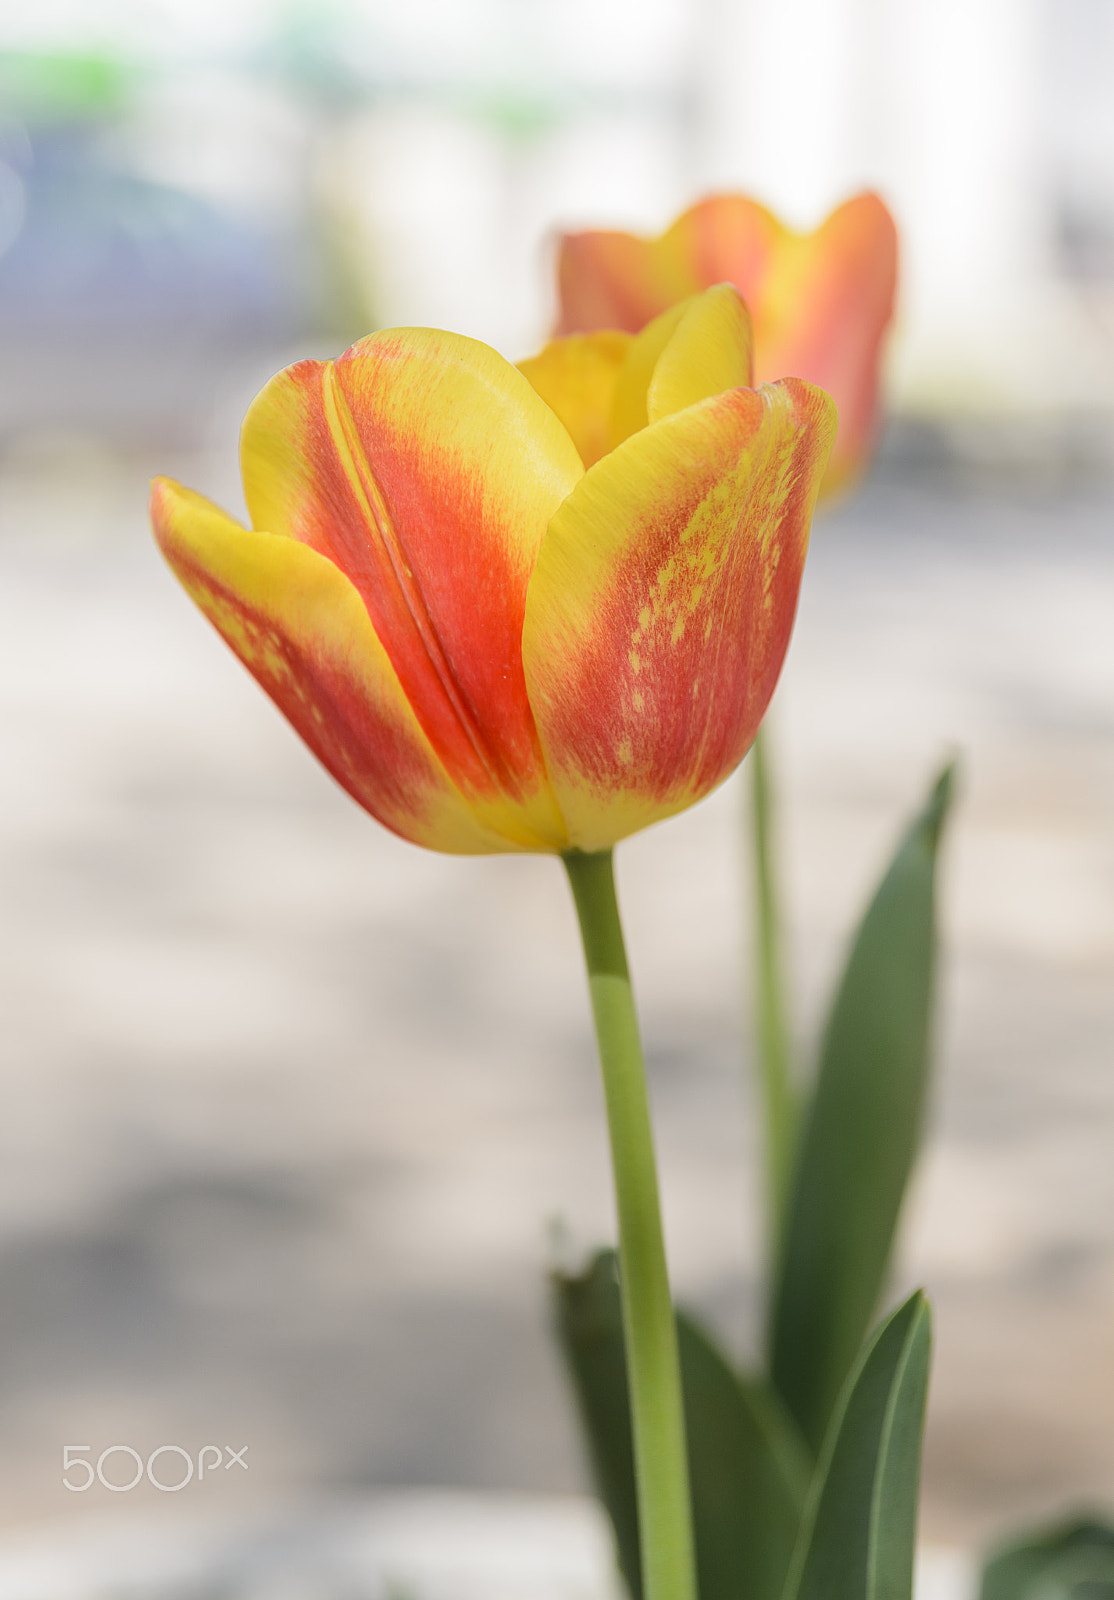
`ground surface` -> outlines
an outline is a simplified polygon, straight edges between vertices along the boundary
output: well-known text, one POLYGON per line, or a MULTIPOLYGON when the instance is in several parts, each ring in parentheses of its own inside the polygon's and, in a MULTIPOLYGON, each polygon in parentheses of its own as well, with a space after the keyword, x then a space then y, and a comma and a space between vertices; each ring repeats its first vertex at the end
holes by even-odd
MULTIPOLYGON (((143 529, 143 464, 74 451, 11 457, 0 476, 0 838, 3 1107, 0 1129, 0 1508, 8 1526, 92 1507, 60 1486, 61 1447, 249 1445, 250 1474, 213 1475, 170 1503, 189 1514, 392 1484, 573 1490, 584 1480, 560 1376, 547 1339, 544 1281, 556 1218, 564 1257, 612 1235, 604 1134, 571 913, 559 869, 549 860, 456 861, 416 852, 368 822, 318 769, 166 574, 143 529)), ((931 1135, 910 1213, 901 1278, 927 1282, 939 1312, 925 1495, 929 1534, 960 1544, 1075 1497, 1114 1503, 1114 506, 1101 490, 977 489, 886 476, 817 531, 790 663, 770 726, 785 799, 782 833, 801 1050, 807 1054, 843 939, 897 829, 947 755, 962 752, 964 786, 946 858, 939 1072, 931 1135)), ((741 1043, 740 792, 734 782, 699 809, 622 847, 620 873, 651 1058, 672 1259, 680 1292, 708 1310, 735 1349, 753 1348, 759 1295, 753 1105, 741 1043)), ((227 459, 169 463, 198 487, 231 501, 227 459)))

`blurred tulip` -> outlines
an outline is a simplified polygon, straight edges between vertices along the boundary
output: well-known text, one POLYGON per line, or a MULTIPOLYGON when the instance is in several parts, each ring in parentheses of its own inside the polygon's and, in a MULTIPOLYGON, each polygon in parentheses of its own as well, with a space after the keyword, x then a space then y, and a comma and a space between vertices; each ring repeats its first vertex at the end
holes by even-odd
POLYGON ((863 193, 841 205, 813 233, 801 234, 786 228, 769 210, 745 196, 728 194, 708 197, 683 214, 659 239, 647 239, 620 232, 586 232, 563 235, 559 251, 560 334, 610 329, 637 331, 677 301, 720 281, 733 284, 744 297, 754 320, 756 382, 769 382, 793 374, 825 388, 838 403, 839 427, 822 493, 838 491, 867 466, 878 428, 880 362, 884 337, 893 313, 897 275, 897 232, 891 214, 877 194, 863 193))
POLYGON ((719 784, 743 758, 769 702, 788 644, 814 503, 836 425, 830 397, 796 377, 752 390, 749 317, 735 290, 723 285, 673 310, 637 337, 605 335, 555 343, 520 372, 482 343, 422 328, 384 331, 359 342, 335 362, 302 361, 274 377, 250 407, 240 450, 250 528, 171 480, 155 480, 151 509, 156 538, 180 581, 333 776, 373 816, 412 842, 450 852, 605 850, 622 837, 689 806, 719 784))

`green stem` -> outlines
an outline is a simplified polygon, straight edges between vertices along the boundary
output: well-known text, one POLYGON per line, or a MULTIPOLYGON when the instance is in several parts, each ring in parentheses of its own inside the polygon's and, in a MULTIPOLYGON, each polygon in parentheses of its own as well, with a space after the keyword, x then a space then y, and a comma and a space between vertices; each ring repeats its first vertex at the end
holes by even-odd
POLYGON ((564 857, 580 923, 599 1050, 609 1128, 619 1226, 620 1275, 638 1501, 643 1600, 695 1600, 696 1589, 685 1429, 675 1322, 668 1281, 645 1068, 615 892, 611 850, 595 854, 571 852, 564 857))
POLYGON ((771 787, 767 743, 764 730, 760 729, 747 762, 752 778, 751 810, 754 858, 757 1046, 764 1121, 765 1170, 769 1235, 774 1244, 780 1239, 795 1144, 797 1111, 791 1073, 791 1053, 780 952, 780 920, 773 862, 771 787))

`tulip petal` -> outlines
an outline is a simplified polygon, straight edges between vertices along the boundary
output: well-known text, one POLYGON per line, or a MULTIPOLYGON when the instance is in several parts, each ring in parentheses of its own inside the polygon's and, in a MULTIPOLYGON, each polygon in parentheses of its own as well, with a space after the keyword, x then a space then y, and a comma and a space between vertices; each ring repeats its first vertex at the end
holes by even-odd
POLYGON ((518 362, 518 369, 566 427, 586 468, 612 448, 611 430, 617 380, 632 341, 630 334, 605 329, 591 334, 554 339, 538 355, 518 362))
POLYGON ((758 391, 738 388, 712 397, 647 427, 590 469, 551 521, 528 593, 523 646, 527 682, 551 777, 574 847, 595 851, 702 798, 733 770, 752 740, 776 683, 790 634, 815 498, 836 425, 831 398, 806 383, 791 379, 758 391))
POLYGON ((682 252, 655 250, 656 242, 618 231, 589 231, 561 236, 557 269, 561 312, 558 335, 612 328, 636 333, 664 310, 708 285, 696 277, 682 252))
MULTIPOLYGON (((650 249, 663 256, 684 262, 685 270, 700 286, 730 281, 743 296, 758 323, 764 289, 776 265, 778 250, 787 238, 795 238, 765 206, 741 194, 718 194, 702 200, 681 215, 659 240, 646 241, 650 249)), ((780 371, 771 375, 771 379, 787 375, 780 371)), ((759 375, 759 381, 767 381, 764 369, 759 375)))
POLYGON ((687 303, 684 313, 656 364, 646 398, 648 421, 655 422, 716 393, 752 385, 753 339, 750 314, 738 291, 727 283, 717 285, 687 303))
POLYGON ((824 488, 825 496, 841 488, 864 467, 874 442, 878 424, 882 345, 893 314, 898 272, 898 243, 894 220, 879 196, 866 192, 839 206, 813 234, 803 235, 785 233, 778 247, 775 268, 768 274, 760 307, 754 305, 757 331, 759 381, 792 372, 829 390, 839 405, 839 430, 824 488))
POLYGON ((545 848, 559 848, 564 830, 549 787, 523 680, 520 645, 526 588, 548 520, 584 471, 567 430, 521 374, 482 343, 432 330, 385 331, 360 342, 334 363, 302 362, 275 377, 253 404, 243 427, 242 448, 245 494, 254 527, 290 536, 330 558, 355 585, 416 717, 453 782, 473 803, 506 795, 517 803, 545 848))
POLYGON ((152 487, 151 516, 159 546, 184 587, 333 777, 360 804, 388 828, 419 845, 457 854, 540 848, 512 805, 471 806, 450 780, 413 713, 356 589, 331 561, 293 539, 247 529, 204 498, 166 479, 157 479, 152 487))
POLYGON ((649 420, 648 405, 648 391, 659 361, 691 304, 688 299, 670 307, 643 328, 631 342, 617 379, 611 424, 611 445, 613 449, 634 433, 646 427, 649 420))

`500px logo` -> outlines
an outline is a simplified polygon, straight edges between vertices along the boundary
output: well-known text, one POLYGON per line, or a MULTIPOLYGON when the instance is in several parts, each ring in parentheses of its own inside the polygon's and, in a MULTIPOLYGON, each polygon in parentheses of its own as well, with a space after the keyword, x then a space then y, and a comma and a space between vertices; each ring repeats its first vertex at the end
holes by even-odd
MULTIPOLYGON (((145 1462, 139 1453, 129 1445, 113 1444, 101 1451, 95 1463, 91 1460, 92 1446, 72 1444, 62 1446, 62 1485, 71 1492, 86 1492, 96 1483, 112 1492, 127 1492, 134 1489, 145 1479, 155 1488, 164 1492, 177 1492, 195 1480, 195 1460, 188 1451, 176 1444, 164 1444, 152 1451, 145 1462)), ((228 1444, 223 1448, 210 1444, 200 1447, 196 1459, 196 1478, 199 1482, 219 1470, 227 1471, 236 1466, 249 1470, 245 1457, 249 1446, 234 1450, 228 1444)))

